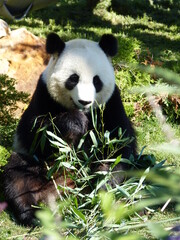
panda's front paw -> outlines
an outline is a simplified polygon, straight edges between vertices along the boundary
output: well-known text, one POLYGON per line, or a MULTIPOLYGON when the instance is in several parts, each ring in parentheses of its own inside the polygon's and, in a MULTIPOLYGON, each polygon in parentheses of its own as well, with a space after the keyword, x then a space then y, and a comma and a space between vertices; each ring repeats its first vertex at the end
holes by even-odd
POLYGON ((79 142, 79 141, 83 135, 87 132, 88 128, 88 119, 86 115, 81 111, 77 110, 72 110, 72 111, 64 113, 65 114, 61 115, 61 127, 60 132, 61 130, 62 135, 67 142, 67 143, 72 144, 76 147, 79 142))
MULTIPOLYGON (((112 188, 116 188, 117 185, 121 185, 125 180, 127 178, 126 174, 127 166, 125 164, 121 163, 120 163, 112 170, 110 170, 110 165, 108 164, 101 164, 96 170, 96 172, 108 172, 109 176, 108 180, 107 180, 106 184, 103 184, 100 189, 106 191, 107 189, 107 185, 108 185, 112 188)), ((103 180, 105 176, 103 174, 102 178, 103 180)))
POLYGON ((19 212, 16 217, 17 217, 18 222, 22 225, 26 226, 30 226, 34 227, 39 225, 40 224, 39 220, 35 218, 35 210, 31 208, 27 210, 26 210, 23 212, 19 212))
POLYGON ((79 132, 81 135, 81 136, 85 134, 87 132, 88 126, 88 122, 89 122, 87 117, 84 113, 84 112, 78 110, 74 110, 71 112, 72 116, 72 121, 73 131, 74 129, 76 133, 76 130, 78 134, 79 132))
POLYGON ((83 112, 77 111, 73 111, 72 116, 72 118, 70 122, 70 127, 68 132, 67 133, 66 138, 69 143, 75 145, 73 146, 77 146, 79 142, 79 141, 82 137, 87 131, 88 127, 88 120, 86 116, 83 112))

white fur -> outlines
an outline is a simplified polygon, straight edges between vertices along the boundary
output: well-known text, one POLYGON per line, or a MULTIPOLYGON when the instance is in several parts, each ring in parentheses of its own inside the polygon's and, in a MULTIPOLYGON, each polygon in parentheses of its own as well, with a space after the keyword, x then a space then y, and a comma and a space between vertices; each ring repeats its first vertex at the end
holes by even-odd
POLYGON ((83 39, 77 39, 66 42, 65 48, 59 57, 56 55, 52 56, 47 67, 43 73, 43 80, 46 82, 48 90, 51 95, 55 100, 69 109, 76 107, 83 108, 89 108, 93 104, 94 108, 97 104, 95 103, 102 104, 107 102, 111 96, 114 90, 115 84, 115 80, 114 71, 110 60, 99 46, 97 42, 92 41, 83 39), (71 74, 76 74, 80 76, 78 84, 70 91, 65 88, 65 83, 71 74), (101 91, 97 93, 93 84, 93 76, 98 75, 103 83, 103 87, 101 91), (91 104, 86 105, 85 107, 78 102, 78 100, 91 101, 91 104))

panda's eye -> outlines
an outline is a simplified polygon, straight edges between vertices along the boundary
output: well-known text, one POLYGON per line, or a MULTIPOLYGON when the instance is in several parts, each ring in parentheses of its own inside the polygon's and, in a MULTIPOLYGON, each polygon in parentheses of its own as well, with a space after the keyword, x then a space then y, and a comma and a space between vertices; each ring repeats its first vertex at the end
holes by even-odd
POLYGON ((93 82, 94 86, 96 90, 96 92, 100 92, 103 86, 103 84, 101 80, 97 74, 95 77, 94 75, 93 82))
POLYGON ((72 90, 77 84, 79 81, 79 76, 77 74, 74 74, 70 75, 70 76, 67 80, 65 84, 65 86, 68 90, 72 90))

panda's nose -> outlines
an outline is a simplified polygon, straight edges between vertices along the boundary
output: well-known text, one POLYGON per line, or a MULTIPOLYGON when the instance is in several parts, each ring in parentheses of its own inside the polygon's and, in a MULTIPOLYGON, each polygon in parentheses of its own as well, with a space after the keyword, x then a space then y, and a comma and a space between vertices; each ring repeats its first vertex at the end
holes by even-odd
POLYGON ((85 106, 91 103, 91 101, 78 100, 78 102, 84 106, 85 106))

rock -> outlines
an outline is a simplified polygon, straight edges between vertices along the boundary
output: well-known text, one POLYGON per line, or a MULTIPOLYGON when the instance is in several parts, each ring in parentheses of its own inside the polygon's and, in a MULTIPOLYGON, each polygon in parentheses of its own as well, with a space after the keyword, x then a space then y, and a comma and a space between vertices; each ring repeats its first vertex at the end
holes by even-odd
POLYGON ((31 96, 35 88, 39 77, 39 76, 45 68, 48 62, 49 58, 45 51, 45 40, 41 38, 37 37, 28 31, 24 28, 20 28, 20 29, 9 31, 9 34, 0 39, 0 74, 6 74, 10 77, 16 79, 17 81, 16 89, 20 91, 28 92, 31 96))
POLYGON ((1 38, 10 34, 10 29, 8 25, 4 20, 0 19, 0 38, 1 38))

